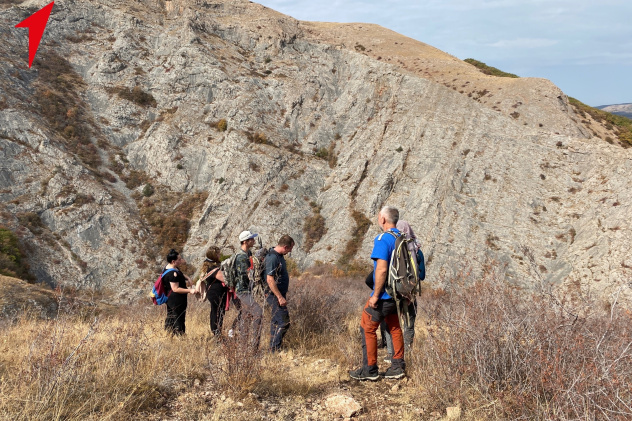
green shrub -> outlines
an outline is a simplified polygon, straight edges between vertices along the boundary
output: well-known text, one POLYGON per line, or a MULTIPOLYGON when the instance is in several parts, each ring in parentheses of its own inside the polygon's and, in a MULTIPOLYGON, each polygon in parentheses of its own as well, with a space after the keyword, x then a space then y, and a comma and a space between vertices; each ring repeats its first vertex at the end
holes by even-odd
POLYGON ((13 232, 3 225, 0 225, 0 274, 2 275, 14 277, 33 282, 34 278, 29 272, 29 265, 23 260, 24 254, 19 244, 18 237, 13 232))
POLYGON ((328 160, 329 154, 329 152, 327 148, 323 147, 319 149, 318 149, 315 154, 316 157, 326 160, 328 160))
POLYGON ((474 59, 469 58, 464 60, 466 62, 473 65, 479 69, 482 73, 493 76, 502 77, 519 78, 519 76, 510 73, 504 72, 494 67, 489 66, 484 63, 474 59))
MULTIPOLYGON (((609 126, 615 127, 619 130, 617 135, 622 147, 632 147, 632 121, 631 119, 591 107, 583 103, 572 97, 568 97, 570 103, 575 109, 578 114, 583 115, 589 114, 594 120, 603 124, 606 128, 609 126)), ((608 141, 608 136, 605 140, 608 141)))
POLYGON ((142 192, 143 196, 148 197, 149 197, 153 195, 155 191, 153 186, 151 184, 147 183, 144 187, 142 192))
POLYGON ((337 164, 337 156, 335 152, 336 143, 332 141, 327 148, 323 147, 319 149, 315 150, 315 156, 328 162, 330 168, 334 168, 337 164))

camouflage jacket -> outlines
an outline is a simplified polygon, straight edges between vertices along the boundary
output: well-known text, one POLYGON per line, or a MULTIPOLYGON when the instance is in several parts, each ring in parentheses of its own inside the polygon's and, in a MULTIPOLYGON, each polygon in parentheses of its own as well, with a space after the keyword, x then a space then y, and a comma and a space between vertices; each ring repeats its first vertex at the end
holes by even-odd
POLYGON ((235 292, 242 293, 247 293, 251 292, 251 285, 250 280, 248 275, 251 264, 250 255, 251 257, 251 253, 249 250, 247 253, 242 250, 239 250, 235 258, 236 285, 235 292))

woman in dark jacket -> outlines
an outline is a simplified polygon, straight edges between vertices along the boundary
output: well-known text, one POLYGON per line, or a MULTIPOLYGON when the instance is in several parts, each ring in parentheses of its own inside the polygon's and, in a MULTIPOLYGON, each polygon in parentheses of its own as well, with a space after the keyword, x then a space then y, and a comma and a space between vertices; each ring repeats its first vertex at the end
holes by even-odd
POLYGON ((177 251, 172 248, 167 256, 167 264, 163 272, 162 281, 165 291, 170 292, 166 303, 167 307, 167 316, 165 322, 165 329, 169 332, 175 335, 183 335, 185 332, 185 322, 187 303, 187 295, 195 292, 194 288, 189 288, 190 282, 189 278, 180 271, 179 267, 184 266, 186 262, 177 251))
POLYGON ((223 274, 220 268, 220 249, 215 246, 210 246, 207 251, 205 260, 200 271, 201 277, 200 279, 206 283, 206 297, 211 305, 210 318, 210 326, 211 330, 215 336, 221 335, 222 326, 226 308, 227 301, 229 298, 229 288, 225 286, 223 274))

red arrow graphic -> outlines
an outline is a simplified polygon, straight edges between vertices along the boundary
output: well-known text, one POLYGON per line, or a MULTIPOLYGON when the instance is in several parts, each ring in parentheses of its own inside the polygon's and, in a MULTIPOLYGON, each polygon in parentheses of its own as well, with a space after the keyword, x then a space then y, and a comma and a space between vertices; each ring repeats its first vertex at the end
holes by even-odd
POLYGON ((29 29, 29 68, 30 68, 34 59, 42 37, 50 16, 54 3, 53 1, 18 24, 14 27, 25 27, 29 29))

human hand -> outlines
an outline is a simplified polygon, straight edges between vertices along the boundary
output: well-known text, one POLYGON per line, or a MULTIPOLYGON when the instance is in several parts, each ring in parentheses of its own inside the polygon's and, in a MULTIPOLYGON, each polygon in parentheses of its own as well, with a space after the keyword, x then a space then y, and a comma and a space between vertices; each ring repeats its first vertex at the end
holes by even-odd
POLYGON ((278 298, 279 306, 283 307, 287 305, 287 299, 282 296, 280 296, 276 298, 278 298))
POLYGON ((368 303, 371 308, 377 308, 378 297, 375 293, 369 300, 368 303))

